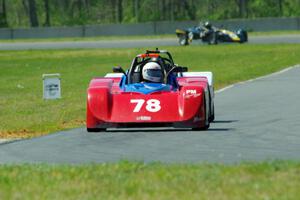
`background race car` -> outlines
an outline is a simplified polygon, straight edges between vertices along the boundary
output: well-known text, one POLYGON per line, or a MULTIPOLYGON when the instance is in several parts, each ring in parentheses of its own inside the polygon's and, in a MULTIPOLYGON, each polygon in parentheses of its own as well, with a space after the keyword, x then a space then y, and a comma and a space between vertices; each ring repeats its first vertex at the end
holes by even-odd
POLYGON ((179 40, 179 44, 182 45, 188 45, 193 41, 191 40, 196 40, 201 39, 203 43, 212 44, 217 44, 221 42, 234 42, 243 43, 248 41, 248 36, 247 31, 243 30, 244 29, 239 29, 236 31, 230 31, 225 29, 221 29, 214 27, 209 24, 207 26, 203 25, 197 26, 192 27, 185 30, 179 29, 176 30, 176 34, 179 40))
POLYGON ((120 67, 114 67, 114 73, 110 73, 102 78, 95 78, 91 81, 88 89, 87 106, 87 117, 86 121, 87 131, 91 132, 98 131, 103 131, 108 128, 115 127, 174 127, 198 129, 208 129, 211 121, 214 121, 214 99, 213 76, 212 72, 187 72, 187 67, 177 66, 174 62, 170 53, 163 50, 157 50, 153 51, 146 51, 146 53, 137 55, 133 60, 131 67, 126 72, 120 67), (143 75, 150 61, 161 68, 155 70, 153 74, 161 73, 161 81, 157 82, 147 81, 143 75))

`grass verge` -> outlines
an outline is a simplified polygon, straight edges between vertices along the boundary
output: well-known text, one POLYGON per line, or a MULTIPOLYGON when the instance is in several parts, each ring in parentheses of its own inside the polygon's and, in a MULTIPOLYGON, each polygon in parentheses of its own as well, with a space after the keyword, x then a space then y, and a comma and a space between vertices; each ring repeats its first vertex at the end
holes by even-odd
POLYGON ((246 163, 230 166, 215 164, 162 164, 156 163, 150 164, 123 162, 112 164, 88 165, 79 166, 61 165, 38 165, 0 166, 0 199, 28 199, 32 200, 37 199, 118 199, 157 199, 190 199, 220 199, 224 200, 257 199, 298 199, 300 195, 300 164, 295 162, 279 161, 274 162, 254 163, 246 163))
MULTIPOLYGON (((1 51, 0 58, 0 138, 29 137, 44 134, 51 132, 83 125, 85 120, 86 90, 89 82, 92 77, 101 76, 111 71, 112 66, 119 65, 126 67, 130 65, 132 58, 137 54, 145 51, 146 47, 142 49, 132 49, 68 50, 8 51, 1 51), (42 98, 42 73, 60 73, 62 80, 62 99, 51 101, 44 101, 42 98)), ((300 63, 300 45, 294 44, 278 45, 274 44, 266 45, 238 45, 199 46, 177 47, 169 47, 167 48, 173 55, 175 62, 182 65, 190 67, 190 71, 212 71, 215 76, 215 80, 216 88, 220 88, 233 83, 246 80, 271 73, 292 65, 300 63)))

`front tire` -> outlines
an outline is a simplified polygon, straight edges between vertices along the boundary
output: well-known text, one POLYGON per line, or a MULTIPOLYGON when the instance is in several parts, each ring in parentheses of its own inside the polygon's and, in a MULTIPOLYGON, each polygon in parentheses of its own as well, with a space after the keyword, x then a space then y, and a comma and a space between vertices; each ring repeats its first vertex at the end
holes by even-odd
POLYGON ((189 41, 186 35, 180 35, 179 38, 179 42, 180 46, 184 46, 189 45, 189 41))
POLYGON ((192 128, 193 131, 199 131, 208 130, 210 126, 210 124, 209 124, 204 127, 202 127, 192 128))
POLYGON ((106 131, 106 128, 87 128, 87 132, 102 132, 106 131))
POLYGON ((218 44, 217 37, 217 33, 216 32, 212 32, 210 36, 208 44, 213 45, 214 45, 218 44))

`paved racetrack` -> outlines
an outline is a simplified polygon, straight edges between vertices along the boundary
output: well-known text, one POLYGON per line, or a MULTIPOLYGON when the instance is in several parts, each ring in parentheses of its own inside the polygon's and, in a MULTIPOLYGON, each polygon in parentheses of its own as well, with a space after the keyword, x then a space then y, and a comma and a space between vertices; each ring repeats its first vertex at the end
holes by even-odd
MULTIPOLYGON (((74 41, 52 42, 32 42, 34 43, 26 42, 0 43, 0 50, 22 50, 45 49, 76 49, 81 48, 85 49, 92 48, 126 48, 145 47, 149 47, 172 46, 178 46, 178 42, 175 35, 174 38, 156 39, 148 39, 126 40, 115 40, 103 41, 105 40, 97 41, 74 41)), ((253 36, 249 38, 249 43, 257 44, 274 43, 300 43, 300 35, 293 34, 289 35, 253 36)), ((197 41, 193 41, 192 45, 196 45, 203 44, 199 40, 197 41)))
POLYGON ((46 162, 51 163, 70 163, 113 162, 124 159, 148 162, 154 161, 171 162, 211 162, 234 163, 242 161, 259 161, 269 159, 291 159, 300 160, 300 82, 300 67, 296 67, 282 73, 236 85, 216 94, 216 120, 208 131, 171 130, 173 129, 112 131, 104 133, 88 133, 82 128, 57 133, 42 137, 8 143, 0 145, 0 163, 46 162))

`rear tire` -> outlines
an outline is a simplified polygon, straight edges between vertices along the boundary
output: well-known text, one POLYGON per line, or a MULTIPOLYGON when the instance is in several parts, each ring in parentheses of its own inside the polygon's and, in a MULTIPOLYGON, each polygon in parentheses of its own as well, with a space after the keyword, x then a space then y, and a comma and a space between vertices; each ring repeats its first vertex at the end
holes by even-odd
POLYGON ((248 35, 246 31, 244 33, 244 38, 245 38, 244 42, 248 42, 248 35))
POLYGON ((204 96, 205 113, 205 126, 203 127, 196 127, 191 129, 196 131, 200 130, 206 130, 210 127, 209 114, 209 110, 207 110, 206 104, 206 100, 204 96))
POLYGON ((209 121, 210 123, 214 121, 215 117, 215 109, 213 99, 213 95, 215 94, 211 94, 211 90, 207 90, 209 91, 209 104, 210 102, 209 109, 210 107, 209 112, 209 121))
POLYGON ((212 117, 211 115, 209 121, 212 122, 215 120, 215 115, 213 113, 212 117))
POLYGON ((208 44, 213 45, 214 45, 218 44, 217 37, 217 33, 216 32, 212 32, 210 36, 208 44))
POLYGON ((247 31, 241 29, 240 28, 237 32, 240 38, 240 43, 243 43, 248 42, 248 36, 247 31))
POLYGON ((106 128, 87 128, 87 132, 102 132, 106 131, 106 128))
POLYGON ((209 122, 213 122, 215 118, 215 116, 214 109, 215 111, 214 106, 213 104, 213 111, 210 111, 210 113, 209 122))

